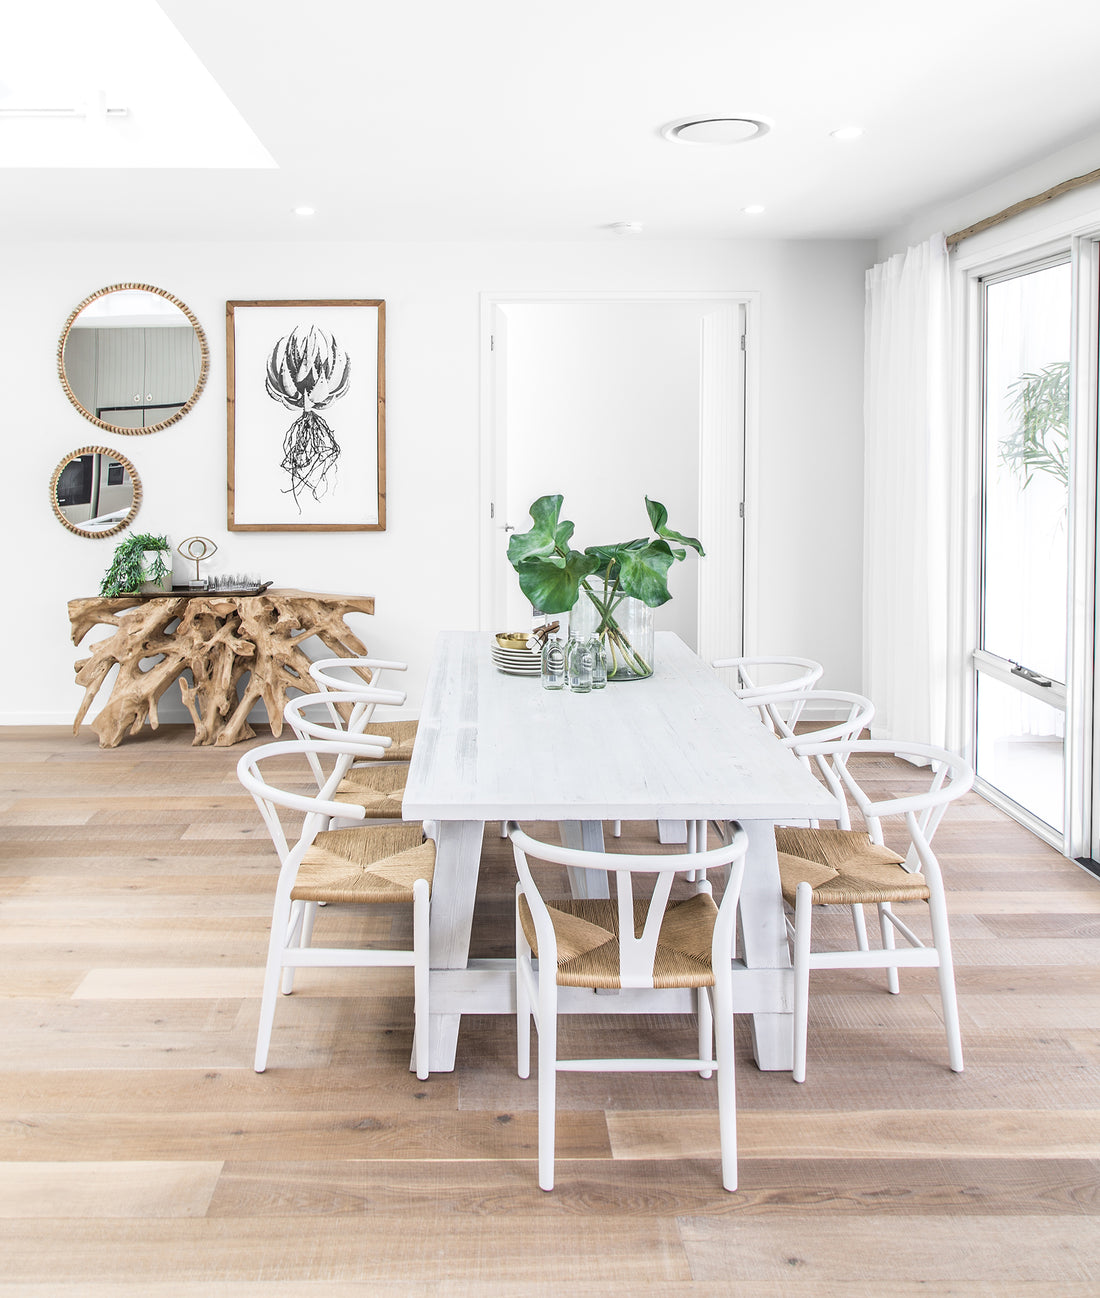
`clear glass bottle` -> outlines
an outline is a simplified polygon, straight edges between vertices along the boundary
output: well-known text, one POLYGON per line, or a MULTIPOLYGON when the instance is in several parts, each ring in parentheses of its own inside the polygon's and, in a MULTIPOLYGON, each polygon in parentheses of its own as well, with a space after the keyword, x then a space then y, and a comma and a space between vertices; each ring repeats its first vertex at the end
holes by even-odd
POLYGON ((590 640, 593 654, 592 679, 592 689, 597 690, 606 687, 607 681, 606 661, 602 642, 599 636, 593 635, 590 640))
POLYGON ((568 645, 567 662, 567 683, 571 692, 582 693, 590 692, 593 688, 594 644, 592 637, 579 638, 571 637, 568 645))
POLYGON ((544 689, 553 690, 560 690, 564 688, 566 679, 566 646, 557 635, 550 634, 544 642, 541 655, 541 681, 544 689))

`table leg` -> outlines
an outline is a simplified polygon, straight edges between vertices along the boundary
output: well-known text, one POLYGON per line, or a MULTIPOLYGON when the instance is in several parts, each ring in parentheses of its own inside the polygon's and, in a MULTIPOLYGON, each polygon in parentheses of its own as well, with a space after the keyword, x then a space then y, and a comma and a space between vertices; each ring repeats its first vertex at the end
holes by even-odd
MULTIPOLYGON (((562 845, 569 848, 602 852, 604 848, 602 821, 564 821, 559 823, 559 833, 562 845)), ((609 886, 608 875, 605 870, 591 870, 567 866, 571 895, 575 898, 609 898, 609 886)))
MULTIPOLYGON (((430 969, 463 969, 467 963, 484 828, 481 821, 440 821, 436 828, 436 863, 432 889, 430 917, 430 969)), ((429 1071, 434 1072, 453 1071, 460 1020, 460 1014, 437 1014, 432 1012, 429 990, 429 1071)))
MULTIPOLYGON (((749 840, 746 868, 740 901, 740 928, 744 963, 749 968, 790 969, 790 959, 784 919, 773 824, 764 821, 743 821, 749 840)), ((793 1016, 790 1006, 780 1001, 773 1012, 757 1012, 752 1015, 754 1057, 761 1070, 790 1070, 793 1064, 793 1016)))

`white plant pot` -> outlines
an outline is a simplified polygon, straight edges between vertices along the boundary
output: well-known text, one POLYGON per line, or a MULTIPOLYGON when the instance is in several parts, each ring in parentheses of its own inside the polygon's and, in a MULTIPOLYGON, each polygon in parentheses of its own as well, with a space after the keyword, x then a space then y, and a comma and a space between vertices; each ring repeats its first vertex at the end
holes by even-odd
MULTIPOLYGON (((171 559, 165 559, 169 570, 163 581, 159 582, 148 580, 142 582, 139 588, 141 593, 152 594, 170 593, 172 588, 171 559)), ((156 551, 144 551, 143 573, 150 574, 155 570, 156 551)))

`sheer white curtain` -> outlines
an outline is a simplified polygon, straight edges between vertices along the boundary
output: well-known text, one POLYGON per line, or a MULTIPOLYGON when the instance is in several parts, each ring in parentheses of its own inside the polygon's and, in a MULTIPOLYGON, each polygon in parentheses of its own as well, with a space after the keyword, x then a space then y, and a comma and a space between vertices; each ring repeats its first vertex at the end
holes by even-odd
POLYGON ((865 395, 864 689, 876 706, 875 736, 943 745, 947 741, 951 619, 949 558, 951 434, 951 316, 949 258, 942 233, 866 272, 865 395))

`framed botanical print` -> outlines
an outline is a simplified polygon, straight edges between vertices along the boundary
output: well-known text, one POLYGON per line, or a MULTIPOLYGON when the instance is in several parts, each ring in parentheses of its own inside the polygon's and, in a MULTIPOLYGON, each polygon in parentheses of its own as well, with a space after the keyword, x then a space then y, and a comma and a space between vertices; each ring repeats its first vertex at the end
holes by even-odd
POLYGON ((233 531, 318 531, 385 530, 385 303, 380 300, 320 300, 312 301, 239 301, 226 303, 228 439, 228 530, 233 531))

